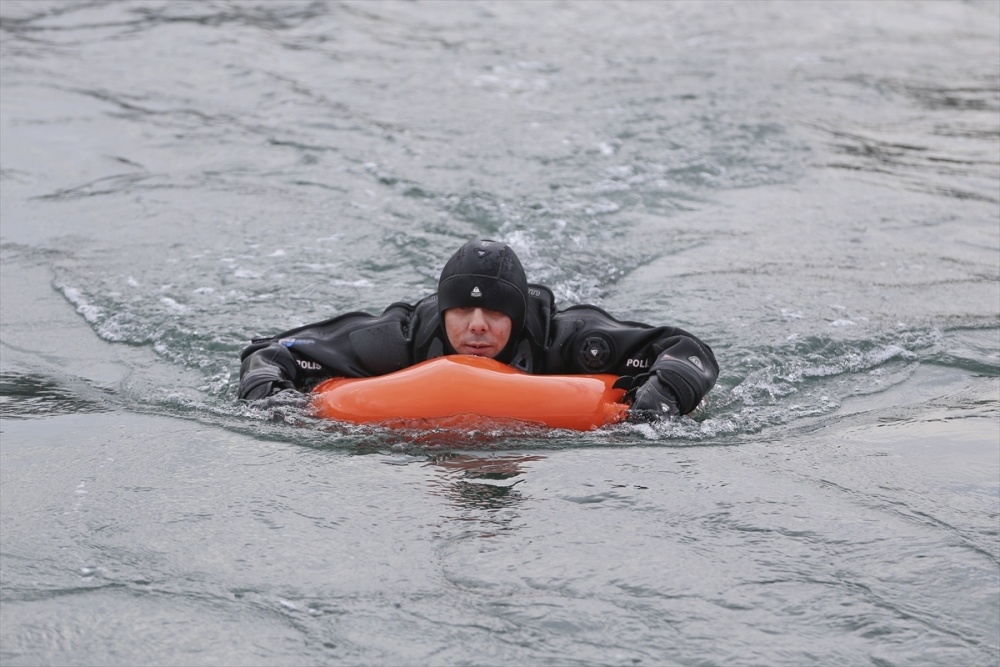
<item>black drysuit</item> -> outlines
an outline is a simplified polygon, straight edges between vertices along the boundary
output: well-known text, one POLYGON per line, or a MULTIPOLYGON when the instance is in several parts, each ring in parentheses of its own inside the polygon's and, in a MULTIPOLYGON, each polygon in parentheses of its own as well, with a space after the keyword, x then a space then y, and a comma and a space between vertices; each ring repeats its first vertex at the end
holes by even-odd
MULTIPOLYGON (((607 373, 631 377, 632 389, 648 381, 654 374, 659 386, 669 389, 681 415, 692 411, 713 386, 720 371, 711 348, 689 333, 675 327, 654 327, 639 323, 616 320, 598 307, 583 305, 557 312, 552 292, 546 286, 529 285, 525 326, 503 362, 531 374, 576 374, 607 373)), ((435 294, 413 305, 394 302, 379 316, 356 312, 294 329, 269 338, 255 339, 241 354, 240 398, 257 399, 288 388, 308 392, 323 380, 333 377, 361 378, 387 374, 435 357, 455 353, 445 333, 435 294)))

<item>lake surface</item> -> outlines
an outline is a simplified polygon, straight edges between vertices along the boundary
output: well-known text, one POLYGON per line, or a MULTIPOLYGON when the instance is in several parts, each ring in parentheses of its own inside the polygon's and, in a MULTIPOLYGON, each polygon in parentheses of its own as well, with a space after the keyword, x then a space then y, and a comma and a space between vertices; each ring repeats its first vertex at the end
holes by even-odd
POLYGON ((1000 6, 995 2, 843 3, 5 2, 0 7, 0 621, 0 658, 4 665, 399 665, 999 665, 1000 656, 1000 6), (561 306, 592 302, 622 318, 684 327, 714 347, 723 372, 694 418, 656 425, 620 425, 584 434, 536 429, 420 433, 322 423, 292 409, 257 410, 235 400, 239 352, 250 339, 353 310, 373 312, 432 293, 443 262, 464 240, 495 237, 515 247, 531 280, 551 285, 561 306))

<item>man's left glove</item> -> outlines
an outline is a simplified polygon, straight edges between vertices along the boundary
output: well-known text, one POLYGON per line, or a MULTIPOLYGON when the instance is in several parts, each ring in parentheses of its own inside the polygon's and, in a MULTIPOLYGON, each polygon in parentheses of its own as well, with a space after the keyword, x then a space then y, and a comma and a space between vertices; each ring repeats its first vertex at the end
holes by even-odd
POLYGON ((691 339, 678 337, 653 363, 648 374, 634 377, 632 382, 633 386, 638 385, 634 390, 630 389, 634 396, 629 418, 633 421, 646 421, 653 418, 659 419, 692 413, 715 383, 718 375, 718 366, 710 350, 691 339))
POLYGON ((647 381, 636 390, 635 397, 629 410, 628 420, 634 422, 649 422, 678 416, 680 413, 675 395, 670 389, 662 384, 657 376, 653 373, 647 381))

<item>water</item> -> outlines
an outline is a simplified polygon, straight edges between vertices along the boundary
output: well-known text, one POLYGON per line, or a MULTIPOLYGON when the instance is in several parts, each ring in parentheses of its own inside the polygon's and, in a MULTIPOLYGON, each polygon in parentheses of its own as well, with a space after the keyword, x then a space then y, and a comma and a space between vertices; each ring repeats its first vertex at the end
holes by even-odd
POLYGON ((5 664, 870 664, 879 665, 1000 664, 1000 46, 997 3, 442 3, 6 2, 0 6, 0 371, 2 375, 0 656, 5 664), (256 411, 234 401, 238 353, 248 339, 358 308, 371 312, 432 293, 440 267, 457 245, 474 236, 500 238, 516 248, 533 280, 550 284, 562 305, 593 302, 624 318, 685 327, 714 347, 723 371, 696 418, 665 425, 620 426, 585 434, 538 430, 412 433, 324 424, 290 410, 256 411))

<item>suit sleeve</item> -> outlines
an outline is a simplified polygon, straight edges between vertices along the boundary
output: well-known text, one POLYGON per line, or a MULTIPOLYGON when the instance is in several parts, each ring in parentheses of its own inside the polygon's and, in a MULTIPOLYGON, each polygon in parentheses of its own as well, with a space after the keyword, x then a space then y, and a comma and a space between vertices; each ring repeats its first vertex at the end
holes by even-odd
POLYGON ((654 374, 676 397, 681 415, 691 412, 714 386, 719 373, 718 364, 710 347, 692 334, 676 327, 655 327, 637 322, 619 321, 595 306, 574 306, 553 316, 552 336, 546 352, 546 364, 548 373, 610 373, 633 378, 632 387, 637 387, 644 383, 654 374))
POLYGON ((239 397, 245 399, 250 397, 261 398, 285 389, 294 388, 301 389, 301 383, 297 383, 298 375, 294 358, 286 347, 276 342, 271 342, 264 345, 253 345, 245 350, 241 365, 239 392, 239 397))
POLYGON ((393 304, 379 318, 366 313, 349 313, 333 319, 297 328, 270 338, 256 340, 241 353, 240 398, 261 398, 288 388, 309 392, 322 381, 334 377, 364 378, 393 372, 412 364, 412 341, 409 335, 413 306, 406 304, 393 304))

